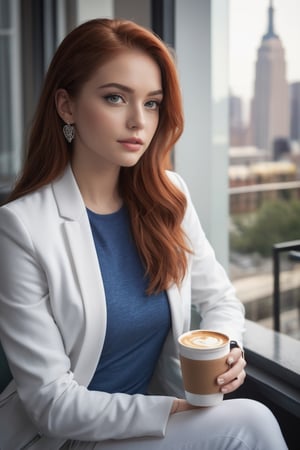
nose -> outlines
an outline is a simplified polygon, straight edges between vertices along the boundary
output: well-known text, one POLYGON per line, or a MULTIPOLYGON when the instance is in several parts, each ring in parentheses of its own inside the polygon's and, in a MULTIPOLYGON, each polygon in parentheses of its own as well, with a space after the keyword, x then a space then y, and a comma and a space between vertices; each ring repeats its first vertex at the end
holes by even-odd
POLYGON ((127 119, 127 127, 130 129, 142 129, 145 125, 145 118, 143 108, 139 106, 133 106, 130 110, 127 119))

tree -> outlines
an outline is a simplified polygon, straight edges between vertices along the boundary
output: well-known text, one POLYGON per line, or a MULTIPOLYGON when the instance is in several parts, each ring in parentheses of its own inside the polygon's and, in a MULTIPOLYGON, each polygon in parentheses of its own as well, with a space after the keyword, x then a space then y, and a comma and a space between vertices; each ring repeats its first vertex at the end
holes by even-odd
POLYGON ((251 220, 237 217, 233 219, 235 231, 231 232, 230 237, 230 241, 231 249, 243 253, 248 253, 257 252, 263 256, 271 256, 273 244, 291 240, 300 239, 300 202, 297 200, 283 201, 285 200, 273 200, 264 203, 251 220))

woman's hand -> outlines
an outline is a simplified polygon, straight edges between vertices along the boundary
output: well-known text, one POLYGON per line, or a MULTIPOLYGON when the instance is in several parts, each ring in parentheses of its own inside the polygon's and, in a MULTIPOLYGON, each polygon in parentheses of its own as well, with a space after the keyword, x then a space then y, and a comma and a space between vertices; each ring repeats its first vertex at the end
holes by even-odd
POLYGON ((180 412, 186 411, 199 408, 199 407, 191 405, 184 399, 178 399, 174 400, 170 414, 174 414, 180 412))
MULTIPOLYGON (((217 381, 219 386, 222 393, 229 393, 234 391, 243 384, 246 376, 245 370, 246 364, 243 354, 240 348, 233 348, 230 352, 227 361, 227 363, 230 368, 223 374, 218 377, 217 381)), ((174 400, 170 414, 186 411, 199 408, 199 407, 191 405, 184 399, 177 399, 174 400)))
POLYGON ((233 348, 230 352, 228 357, 227 362, 230 367, 228 371, 218 377, 217 381, 219 386, 222 393, 229 393, 234 391, 243 384, 246 376, 245 370, 246 362, 244 358, 243 359, 243 354, 240 348, 233 348))

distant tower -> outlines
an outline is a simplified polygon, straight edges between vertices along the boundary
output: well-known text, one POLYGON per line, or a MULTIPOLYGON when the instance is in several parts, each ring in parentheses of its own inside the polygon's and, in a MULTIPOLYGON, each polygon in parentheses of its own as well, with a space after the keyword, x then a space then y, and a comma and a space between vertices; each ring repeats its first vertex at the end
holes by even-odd
POLYGON ((258 56, 256 64, 256 70, 255 85, 253 105, 253 134, 254 144, 259 148, 267 150, 272 154, 273 150, 274 141, 279 138, 288 138, 290 133, 289 126, 289 99, 288 84, 286 78, 286 68, 284 50, 279 37, 274 33, 274 10, 272 0, 270 0, 270 5, 268 9, 268 28, 267 33, 263 36, 260 48, 258 50, 258 56))

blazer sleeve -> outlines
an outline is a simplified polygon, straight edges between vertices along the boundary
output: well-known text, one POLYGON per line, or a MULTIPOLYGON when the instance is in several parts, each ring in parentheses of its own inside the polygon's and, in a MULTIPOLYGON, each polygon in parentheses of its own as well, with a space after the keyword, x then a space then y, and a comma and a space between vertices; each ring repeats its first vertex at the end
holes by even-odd
MULTIPOLYGON (((78 384, 73 376, 69 357, 66 353, 63 339, 52 312, 46 276, 29 231, 22 221, 8 205, 0 208, 0 254, 2 260, 0 274, 0 339, 5 352, 17 387, 17 391, 27 415, 35 425, 38 431, 46 436, 70 439, 94 441, 108 439, 121 439, 142 436, 163 436, 165 431, 173 401, 173 397, 117 394, 90 391, 84 386, 78 384)), ((12 410, 8 407, 7 414, 12 414, 12 425, 14 419, 12 410)), ((5 408, 1 413, 5 414, 5 408)))
POLYGON ((185 194, 187 201, 187 206, 183 226, 187 236, 189 246, 191 247, 192 253, 189 258, 189 268, 191 300, 199 316, 199 327, 223 332, 231 338, 236 340, 242 345, 244 329, 244 306, 236 296, 235 289, 221 264, 217 261, 214 250, 206 237, 193 204, 189 191, 185 183, 178 174, 174 173, 171 176, 176 184, 185 194))

